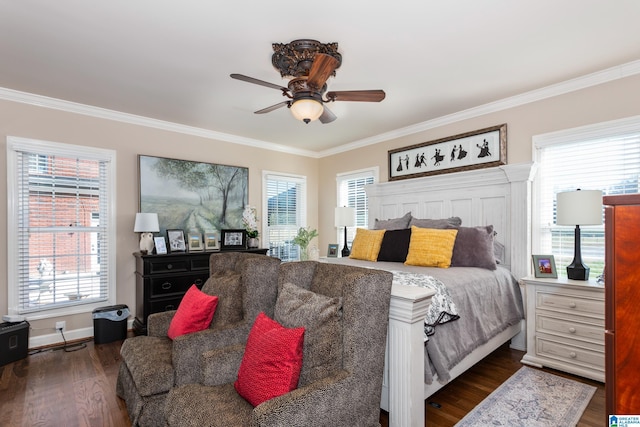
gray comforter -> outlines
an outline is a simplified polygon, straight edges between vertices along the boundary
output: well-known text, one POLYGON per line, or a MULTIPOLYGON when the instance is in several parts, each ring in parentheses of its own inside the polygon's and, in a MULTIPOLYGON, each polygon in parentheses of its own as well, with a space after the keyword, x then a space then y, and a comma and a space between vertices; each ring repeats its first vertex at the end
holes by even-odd
POLYGON ((363 261, 340 258, 327 260, 329 261, 391 271, 401 271, 424 274, 434 277, 444 283, 457 308, 460 318, 454 321, 439 325, 436 334, 430 336, 425 348, 428 357, 425 358, 425 383, 431 384, 436 373, 440 382, 445 383, 450 380, 449 370, 474 350, 509 327, 520 322, 524 315, 522 297, 517 281, 507 269, 498 266, 497 270, 467 267, 454 267, 449 269, 409 266, 400 263, 363 261))

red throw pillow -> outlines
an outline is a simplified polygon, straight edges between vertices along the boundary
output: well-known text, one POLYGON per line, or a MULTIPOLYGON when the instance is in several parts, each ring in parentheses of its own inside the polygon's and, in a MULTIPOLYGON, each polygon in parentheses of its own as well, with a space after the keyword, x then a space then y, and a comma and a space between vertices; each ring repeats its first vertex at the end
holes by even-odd
POLYGON ((284 327, 261 312, 256 319, 248 337, 244 355, 238 373, 238 377, 234 385, 239 394, 255 407, 263 402, 291 391, 297 388, 302 364, 305 327, 289 328, 284 327))
POLYGON ((206 294, 199 290, 194 283, 185 294, 170 324, 167 335, 172 340, 178 336, 203 330, 210 326, 218 301, 218 297, 206 294))

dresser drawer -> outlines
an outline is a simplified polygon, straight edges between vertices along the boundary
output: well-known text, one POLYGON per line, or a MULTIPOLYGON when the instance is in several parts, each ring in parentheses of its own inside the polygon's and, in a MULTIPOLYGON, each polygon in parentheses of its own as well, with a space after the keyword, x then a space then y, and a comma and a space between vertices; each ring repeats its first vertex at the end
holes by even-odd
POLYGON ((182 298, 182 295, 177 297, 164 299, 154 300, 150 301, 150 313, 157 313, 172 310, 177 310, 182 298))
POLYGON ((569 293, 552 293, 539 290, 536 294, 536 307, 544 309, 554 310, 582 315, 604 319, 604 303, 602 298, 590 298, 586 296, 579 295, 573 295, 569 293))
POLYGON ((536 350, 537 354, 543 357, 551 358, 571 364, 604 372, 605 365, 604 344, 583 347, 576 343, 568 340, 556 341, 551 337, 544 335, 540 335, 536 337, 536 350))
POLYGON ((174 294, 184 294, 194 283, 200 289, 207 279, 208 273, 205 274, 191 274, 160 277, 153 277, 148 279, 150 283, 150 298, 162 297, 174 294))
POLYGON ((146 263, 146 267, 148 268, 148 272, 144 272, 147 274, 159 274, 177 272, 184 272, 189 271, 190 267, 190 260, 185 258, 181 259, 164 259, 160 258, 162 259, 148 260, 146 263))
POLYGON ((551 314, 543 311, 536 312, 536 331, 553 334, 561 335, 569 338, 589 340, 600 344, 604 342, 604 319, 597 319, 574 316, 559 316, 555 313, 551 314))

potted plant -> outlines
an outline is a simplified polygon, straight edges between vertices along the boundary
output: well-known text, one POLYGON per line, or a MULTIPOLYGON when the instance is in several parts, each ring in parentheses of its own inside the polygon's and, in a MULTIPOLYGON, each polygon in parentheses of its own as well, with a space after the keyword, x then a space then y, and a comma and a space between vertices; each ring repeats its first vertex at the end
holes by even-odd
POLYGON ((305 260, 309 259, 307 248, 312 239, 318 236, 317 229, 311 229, 308 227, 302 227, 298 230, 298 234, 294 237, 293 242, 300 247, 300 260, 305 260))
POLYGON ((247 244, 249 248, 255 248, 259 247, 259 241, 258 237, 259 235, 257 217, 257 211, 255 207, 247 205, 243 212, 243 223, 248 237, 247 244))

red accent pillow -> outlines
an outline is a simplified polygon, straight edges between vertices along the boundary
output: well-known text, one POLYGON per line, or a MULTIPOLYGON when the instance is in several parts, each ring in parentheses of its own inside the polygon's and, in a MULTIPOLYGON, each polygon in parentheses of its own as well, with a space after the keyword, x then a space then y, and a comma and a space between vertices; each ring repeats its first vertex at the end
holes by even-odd
POLYGON ((248 337, 244 355, 238 373, 238 377, 234 384, 235 388, 240 395, 255 407, 263 402, 287 393, 297 388, 303 357, 304 327, 286 328, 261 312, 256 319, 248 337))
POLYGON ((178 336, 203 330, 208 328, 211 323, 213 317, 218 303, 218 297, 206 294, 198 289, 194 283, 185 294, 170 324, 167 335, 172 340, 178 336))

